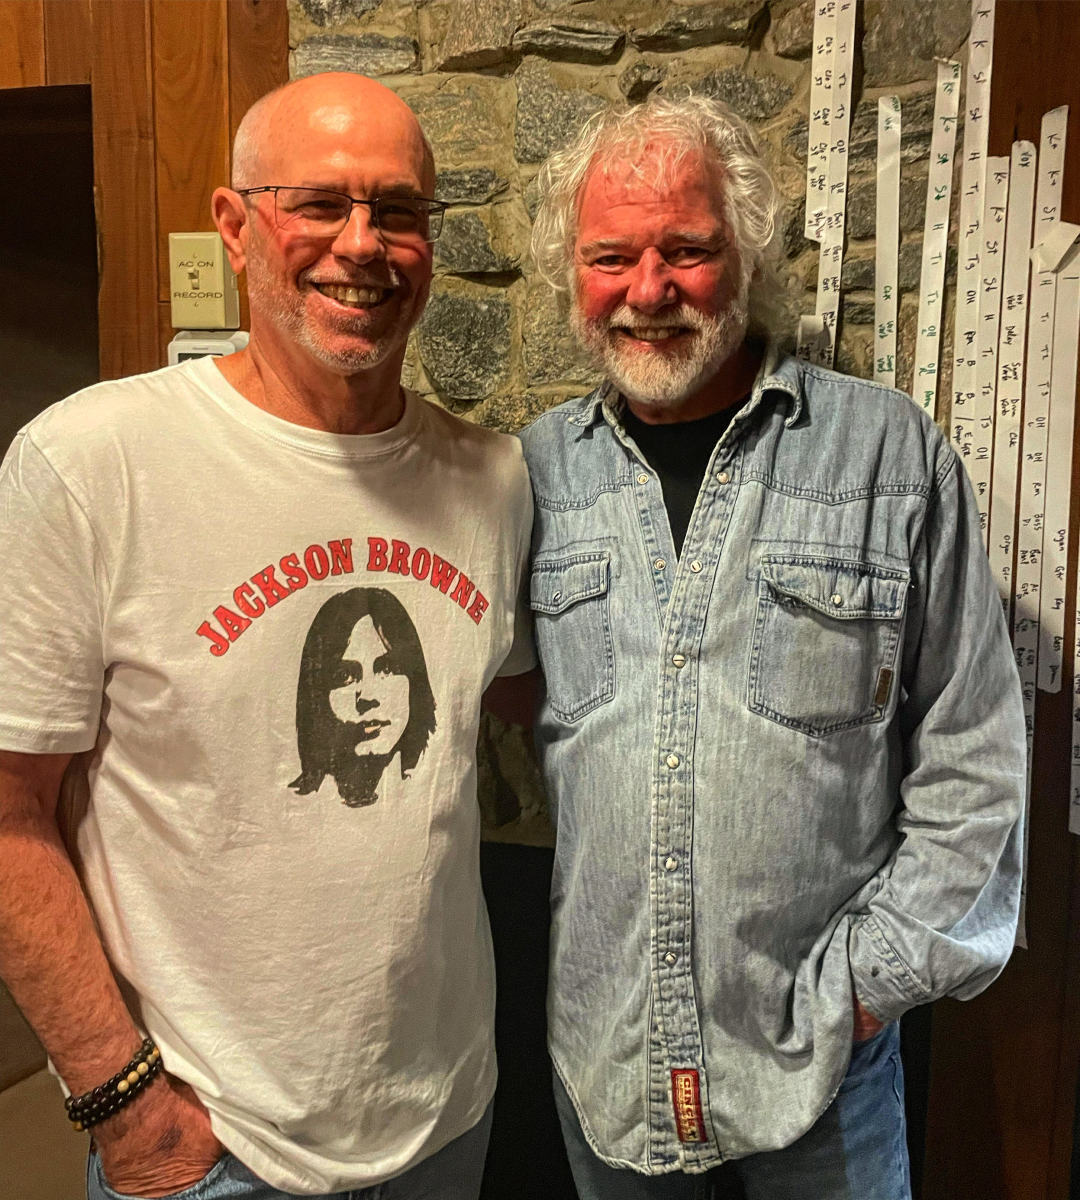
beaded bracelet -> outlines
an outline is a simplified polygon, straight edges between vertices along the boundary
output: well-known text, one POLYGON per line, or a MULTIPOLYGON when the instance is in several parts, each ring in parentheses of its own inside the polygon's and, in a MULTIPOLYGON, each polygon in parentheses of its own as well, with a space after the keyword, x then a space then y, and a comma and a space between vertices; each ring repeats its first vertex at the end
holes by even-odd
POLYGON ((68 1097, 65 1103, 68 1117, 77 1131, 82 1131, 106 1119, 128 1103, 146 1087, 160 1071, 162 1066, 160 1052, 151 1038, 147 1037, 131 1060, 124 1068, 105 1083, 78 1097, 68 1097))

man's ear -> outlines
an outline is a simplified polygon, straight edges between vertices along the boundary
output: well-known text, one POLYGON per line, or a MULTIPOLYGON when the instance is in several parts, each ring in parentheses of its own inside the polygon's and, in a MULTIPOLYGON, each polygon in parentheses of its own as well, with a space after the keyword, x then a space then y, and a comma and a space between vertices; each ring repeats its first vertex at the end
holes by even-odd
POLYGON ((232 189, 223 187, 215 190, 212 197, 211 208, 214 222, 222 238, 231 267, 235 273, 241 272, 246 264, 246 249, 249 232, 249 213, 242 197, 232 189))

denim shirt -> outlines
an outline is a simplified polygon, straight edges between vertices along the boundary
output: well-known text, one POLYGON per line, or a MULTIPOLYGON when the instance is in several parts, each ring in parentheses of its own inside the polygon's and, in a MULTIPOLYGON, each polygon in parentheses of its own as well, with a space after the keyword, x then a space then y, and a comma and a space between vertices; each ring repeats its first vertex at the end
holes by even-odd
POLYGON ((748 402, 714 448, 677 561, 659 481, 618 420, 620 400, 609 386, 543 414, 522 436, 536 499, 530 600, 548 693, 536 731, 542 770, 557 816, 549 1022, 551 1053, 594 1150, 609 1163, 649 1173, 705 1171, 723 1159, 788 1145, 810 1127, 835 1095, 851 1056, 852 992, 883 1021, 943 995, 971 998, 999 973, 1012 948, 1020 891, 1025 735, 1018 678, 965 472, 934 424, 906 395, 769 353, 748 402), (701 1105, 697 1119, 676 1124, 672 1088, 701 1105))

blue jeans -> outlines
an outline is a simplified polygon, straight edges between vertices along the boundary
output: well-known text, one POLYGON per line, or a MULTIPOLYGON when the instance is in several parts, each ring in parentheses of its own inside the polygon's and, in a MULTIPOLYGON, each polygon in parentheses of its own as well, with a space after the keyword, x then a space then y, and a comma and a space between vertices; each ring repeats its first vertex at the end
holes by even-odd
MULTIPOLYGON (((491 1126, 492 1109, 491 1104, 476 1126, 403 1174, 370 1187, 324 1195, 320 1200, 478 1200, 491 1126)), ((163 1200, 287 1200, 295 1195, 272 1187, 253 1173, 231 1154, 226 1154, 201 1181, 163 1200)), ((88 1200, 134 1200, 129 1195, 114 1191, 105 1181, 99 1157, 92 1153, 88 1164, 87 1187, 88 1200)))
POLYGON ((588 1145, 569 1097, 556 1074, 555 1098, 573 1175, 581 1200, 710 1200, 714 1183, 735 1177, 750 1200, 911 1200, 910 1175, 906 1141, 903 1074, 899 1054, 899 1025, 894 1021, 876 1036, 853 1046, 851 1065, 834 1100, 807 1133, 784 1149, 751 1155, 699 1176, 678 1172, 654 1177, 606 1165, 588 1145))

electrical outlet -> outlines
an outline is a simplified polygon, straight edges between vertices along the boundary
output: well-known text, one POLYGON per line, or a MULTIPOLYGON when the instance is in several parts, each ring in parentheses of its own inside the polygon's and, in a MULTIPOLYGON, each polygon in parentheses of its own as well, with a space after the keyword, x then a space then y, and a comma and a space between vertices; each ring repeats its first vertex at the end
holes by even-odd
POLYGON ((169 233, 171 316, 173 328, 203 330, 239 328, 239 297, 237 280, 226 257, 222 240, 218 232, 208 233, 169 233))

